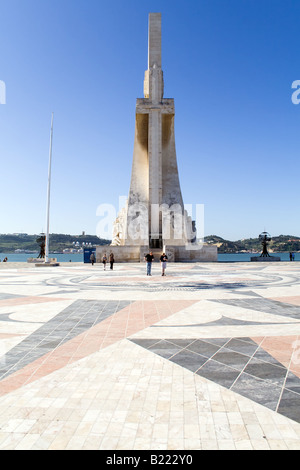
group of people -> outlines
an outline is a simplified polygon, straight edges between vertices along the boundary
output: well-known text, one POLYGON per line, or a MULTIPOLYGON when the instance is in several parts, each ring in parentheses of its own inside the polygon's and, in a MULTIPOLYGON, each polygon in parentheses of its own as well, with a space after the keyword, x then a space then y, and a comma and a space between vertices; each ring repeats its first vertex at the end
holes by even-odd
POLYGON ((289 253, 290 261, 294 261, 295 259, 295 254, 292 252, 289 253))
MULTIPOLYGON (((147 264, 147 276, 151 276, 152 263, 154 259, 154 257, 153 252, 149 252, 144 258, 147 264)), ((160 256, 160 260, 162 271, 162 276, 165 276, 165 274, 168 258, 166 254, 164 253, 160 256)))
MULTIPOLYGON (((147 276, 151 276, 152 263, 154 259, 154 256, 152 251, 149 252, 144 258, 147 264, 147 276)), ((110 265, 110 269, 113 270, 113 266, 115 261, 113 253, 110 253, 109 258, 108 260, 106 254, 103 255, 102 260, 104 270, 106 270, 106 265, 109 260, 110 265)), ((160 261, 162 270, 162 276, 165 276, 166 268, 168 259, 167 254, 163 253, 160 257, 160 261)), ((90 254, 90 261, 93 266, 96 261, 96 260, 94 252, 90 254)))
MULTIPOLYGON (((110 269, 113 270, 113 268, 114 262, 115 262, 113 253, 110 253, 109 257, 110 269)), ((107 257, 105 253, 102 259, 102 261, 103 265, 105 271, 106 269, 107 257)))
MULTIPOLYGON (((113 266, 115 261, 113 253, 110 253, 109 257, 110 269, 113 270, 113 266)), ((104 269, 105 271, 106 269, 106 265, 108 260, 106 254, 104 254, 103 258, 102 256, 102 261, 104 269)), ((90 262, 91 262, 93 266, 96 261, 95 254, 93 253, 91 253, 90 258, 90 262)))

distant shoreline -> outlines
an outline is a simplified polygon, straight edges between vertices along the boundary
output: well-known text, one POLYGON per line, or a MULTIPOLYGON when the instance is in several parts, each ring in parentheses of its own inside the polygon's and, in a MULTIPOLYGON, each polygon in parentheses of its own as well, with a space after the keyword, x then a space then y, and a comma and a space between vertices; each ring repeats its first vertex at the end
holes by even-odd
MULTIPOLYGON (((251 262, 251 256, 260 256, 260 253, 218 253, 218 262, 223 263, 227 263, 234 262, 232 263, 243 262, 251 262)), ((0 265, 6 264, 19 263, 25 263, 34 267, 34 263, 27 263, 28 258, 34 258, 33 254, 23 253, 24 254, 6 253, 0 253, 0 265), (8 258, 7 263, 3 263, 4 256, 8 258)), ((49 258, 56 258, 58 263, 64 263, 73 264, 77 263, 84 264, 84 253, 62 253, 64 254, 52 253, 50 251, 49 258)), ((278 252, 274 253, 270 252, 270 256, 279 256, 281 259, 281 261, 290 262, 289 256, 289 252, 279 253, 278 252)), ((300 262, 300 253, 295 252, 295 262, 300 262)), ((39 253, 34 253, 37 257, 39 253)), ((116 258, 116 264, 118 261, 116 258)))
MULTIPOLYGON (((83 232, 82 235, 50 234, 50 251, 56 255, 69 254, 74 254, 70 251, 82 251, 86 248, 98 246, 110 245, 111 241, 100 238, 94 235, 88 235, 83 232)), ((205 244, 218 246, 218 253, 234 255, 243 254, 250 254, 254 255, 261 252, 262 248, 259 238, 251 238, 234 241, 227 240, 216 235, 210 235, 204 237, 205 244)), ((13 234, 0 234, 0 252, 12 255, 18 250, 21 254, 35 255, 39 250, 39 245, 37 241, 39 235, 31 235, 24 233, 15 233, 13 234)), ((289 235, 281 235, 277 236, 272 236, 268 249, 270 253, 278 253, 283 254, 291 252, 300 253, 300 237, 289 235)))

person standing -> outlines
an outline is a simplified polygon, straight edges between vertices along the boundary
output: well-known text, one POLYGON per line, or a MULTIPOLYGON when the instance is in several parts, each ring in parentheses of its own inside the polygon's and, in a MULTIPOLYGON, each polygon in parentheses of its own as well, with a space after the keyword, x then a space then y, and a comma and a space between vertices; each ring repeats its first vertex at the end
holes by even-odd
POLYGON ((160 258, 161 265, 162 269, 162 276, 165 276, 165 272, 167 264, 168 258, 166 254, 164 252, 160 258))
POLYGON ((92 267, 94 265, 95 261, 95 255, 93 251, 90 256, 90 262, 92 263, 92 267))
POLYGON ((102 259, 102 263, 103 263, 104 270, 106 270, 106 266, 107 258, 105 253, 102 259))
POLYGON ((114 259, 114 255, 111 251, 109 258, 110 265, 110 269, 113 270, 113 265, 115 261, 114 259))
POLYGON ((154 257, 152 252, 151 252, 145 256, 145 260, 147 263, 147 275, 151 276, 152 260, 153 262, 154 257))

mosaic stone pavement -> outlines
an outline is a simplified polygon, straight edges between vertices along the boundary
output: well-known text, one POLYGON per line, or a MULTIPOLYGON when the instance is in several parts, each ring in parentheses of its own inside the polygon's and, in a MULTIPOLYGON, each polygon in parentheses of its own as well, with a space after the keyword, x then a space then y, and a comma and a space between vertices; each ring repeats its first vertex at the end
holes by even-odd
POLYGON ((161 276, 159 263, 154 264, 151 277, 146 276, 145 264, 116 264, 113 271, 103 269, 102 265, 66 264, 54 268, 37 267, 27 264, 2 264, 0 271, 0 449, 62 450, 67 449, 106 449, 110 450, 249 449, 300 449, 300 263, 282 263, 264 264, 236 263, 186 264, 169 264, 166 277, 161 276))

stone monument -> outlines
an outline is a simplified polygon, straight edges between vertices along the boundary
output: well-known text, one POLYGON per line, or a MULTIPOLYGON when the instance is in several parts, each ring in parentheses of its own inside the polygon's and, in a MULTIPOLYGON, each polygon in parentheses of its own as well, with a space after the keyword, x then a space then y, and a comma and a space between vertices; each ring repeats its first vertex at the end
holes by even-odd
POLYGON ((217 246, 197 244, 197 237, 195 229, 195 224, 185 209, 180 186, 175 145, 174 122, 175 114, 174 99, 164 98, 164 83, 162 67, 161 44, 161 13, 150 13, 149 18, 148 45, 148 67, 144 79, 144 98, 137 99, 136 106, 135 133, 131 179, 129 195, 126 205, 120 212, 114 224, 112 244, 109 248, 97 247, 97 261, 101 261, 104 252, 113 252, 115 257, 116 261, 139 261, 143 259, 145 254, 151 250, 158 255, 164 251, 171 261, 217 261, 217 246))
POLYGON ((266 232, 262 232, 259 236, 262 246, 262 252, 260 256, 252 257, 251 256, 251 261, 262 262, 277 261, 281 261, 281 257, 271 256, 270 255, 267 248, 268 244, 271 240, 271 236, 266 232))
POLYGON ((38 259, 44 259, 45 257, 45 240, 46 238, 44 233, 42 233, 36 240, 40 248, 40 250, 39 254, 38 259))

